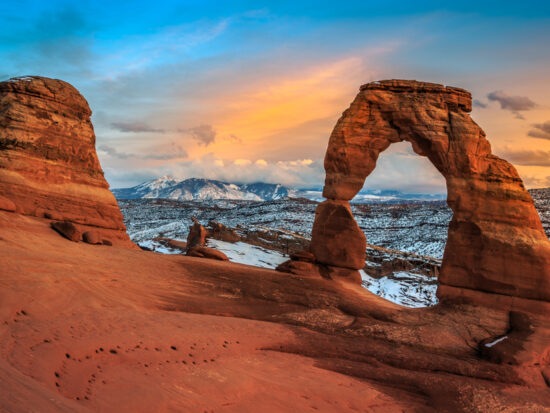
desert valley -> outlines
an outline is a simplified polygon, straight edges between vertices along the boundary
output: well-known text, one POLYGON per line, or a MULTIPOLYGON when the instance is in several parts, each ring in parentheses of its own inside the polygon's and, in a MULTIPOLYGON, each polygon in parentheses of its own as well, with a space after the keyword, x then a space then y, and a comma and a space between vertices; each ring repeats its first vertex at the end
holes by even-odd
MULTIPOLYGON (((459 88, 407 80, 389 80, 366 83, 337 123, 329 139, 325 160, 326 179, 322 199, 294 195, 279 187, 237 199, 173 199, 133 196, 110 190, 96 153, 96 139, 87 100, 69 83, 45 77, 29 76, 0 82, 0 374, 0 411, 188 411, 192 412, 293 411, 443 412, 550 411, 550 258, 548 190, 527 191, 514 166, 493 154, 483 131, 471 118, 471 93, 459 88), (415 153, 430 160, 447 181, 447 200, 353 203, 381 152, 401 140, 411 143, 415 153)), ((259 188, 230 187, 251 194, 259 188)))

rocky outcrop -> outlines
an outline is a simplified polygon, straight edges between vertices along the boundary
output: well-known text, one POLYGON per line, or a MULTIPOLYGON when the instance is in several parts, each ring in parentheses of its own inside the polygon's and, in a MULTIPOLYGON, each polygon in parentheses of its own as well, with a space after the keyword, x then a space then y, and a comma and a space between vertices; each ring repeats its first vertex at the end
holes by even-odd
POLYGON ((514 307, 520 299, 550 301, 550 243, 544 232, 531 197, 525 189, 517 172, 511 164, 491 153, 491 148, 483 130, 470 118, 471 94, 463 89, 416 81, 388 80, 364 85, 355 99, 339 120, 331 136, 325 158, 326 180, 323 194, 329 200, 319 205, 312 235, 311 249, 319 263, 347 268, 360 268, 360 258, 364 255, 365 245, 352 221, 351 214, 344 218, 348 203, 363 186, 365 179, 375 168, 378 155, 393 143, 404 141, 411 142, 414 152, 428 158, 447 180, 448 202, 454 214, 449 227, 448 238, 439 279, 440 283, 438 294, 441 300, 471 300, 480 298, 478 292, 483 292, 484 300, 491 295, 494 301, 514 307))
POLYGON ((190 227, 186 245, 187 249, 189 250, 194 247, 201 247, 205 246, 207 234, 207 230, 200 224, 196 218, 192 218, 194 224, 190 227))
POLYGON ((79 242, 82 238, 82 234, 74 224, 68 221, 64 221, 62 222, 52 222, 51 227, 61 235, 71 241, 75 242, 79 242))
POLYGON ((208 225, 208 236, 214 239, 232 243, 240 241, 241 237, 235 232, 235 230, 226 226, 221 223, 213 221, 210 221, 208 225))
POLYGON ((225 261, 229 261, 229 259, 224 253, 213 248, 206 247, 202 246, 197 246, 191 248, 187 250, 187 256, 212 259, 216 260, 225 261))
POLYGON ((89 244, 96 245, 102 244, 102 241, 100 235, 97 231, 88 231, 84 233, 83 232, 82 237, 83 241, 89 244))
POLYGON ((311 250, 315 256, 318 262, 335 266, 359 270, 365 266, 366 248, 366 237, 354 219, 348 201, 328 200, 319 205, 316 211, 316 215, 312 233, 312 239, 317 239, 330 240, 330 242, 317 242, 311 244, 311 250), (355 248, 348 248, 351 244, 355 248))
POLYGON ((86 100, 74 87, 63 81, 34 76, 13 79, 0 83, 0 193, 15 205, 16 211, 22 214, 38 216, 63 221, 68 221, 80 226, 82 231, 92 228, 106 235, 117 244, 133 246, 126 233, 121 213, 104 177, 95 149, 95 135, 90 118, 91 112, 86 100))

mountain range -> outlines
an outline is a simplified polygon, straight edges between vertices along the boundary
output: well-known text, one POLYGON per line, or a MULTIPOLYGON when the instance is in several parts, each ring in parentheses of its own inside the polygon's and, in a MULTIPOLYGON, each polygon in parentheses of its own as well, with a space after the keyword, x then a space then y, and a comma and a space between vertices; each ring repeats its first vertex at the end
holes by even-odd
POLYGON ((145 182, 136 186, 129 188, 112 189, 113 194, 119 199, 138 199, 159 198, 177 200, 202 200, 225 199, 259 201, 275 200, 293 196, 296 191, 288 188, 281 185, 259 182, 248 184, 240 184, 228 183, 215 180, 196 178, 191 178, 183 180, 178 180, 170 176, 164 176, 157 179, 145 182))
MULTIPOLYGON (((323 201, 322 188, 318 187, 303 189, 290 188, 279 184, 260 182, 246 184, 230 183, 210 179, 194 178, 179 180, 171 176, 165 176, 145 182, 130 188, 111 189, 117 199, 145 199, 158 198, 176 200, 207 200, 222 199, 260 201, 268 201, 286 198, 305 198, 319 202, 323 201)), ((446 198, 445 194, 416 194, 406 193, 395 190, 374 190, 362 190, 352 201, 356 203, 383 202, 393 203, 404 201, 425 201, 442 200, 446 198)))

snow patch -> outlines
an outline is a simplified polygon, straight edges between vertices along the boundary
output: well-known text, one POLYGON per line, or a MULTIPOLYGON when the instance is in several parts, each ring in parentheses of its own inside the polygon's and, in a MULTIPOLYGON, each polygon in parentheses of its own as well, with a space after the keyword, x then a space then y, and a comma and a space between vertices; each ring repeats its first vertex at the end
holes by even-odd
POLYGON ((497 339, 490 343, 486 343, 485 346, 486 347, 490 348, 497 344, 498 343, 508 338, 507 336, 504 336, 497 339))
POLYGON ((391 277, 385 276, 378 279, 368 275, 362 270, 360 270, 363 287, 375 294, 387 300, 406 307, 415 308, 420 308, 433 306, 437 304, 438 300, 436 295, 437 287, 437 281, 436 277, 427 277, 423 275, 407 272, 394 272, 391 277))
POLYGON ((233 243, 212 239, 207 239, 207 246, 214 248, 226 254, 230 261, 243 264, 259 267, 274 269, 280 264, 289 258, 278 252, 269 250, 253 245, 242 242, 233 243))
POLYGON ((181 251, 179 249, 175 249, 167 247, 156 241, 152 240, 147 240, 138 242, 139 247, 143 247, 155 252, 165 254, 181 254, 181 251))

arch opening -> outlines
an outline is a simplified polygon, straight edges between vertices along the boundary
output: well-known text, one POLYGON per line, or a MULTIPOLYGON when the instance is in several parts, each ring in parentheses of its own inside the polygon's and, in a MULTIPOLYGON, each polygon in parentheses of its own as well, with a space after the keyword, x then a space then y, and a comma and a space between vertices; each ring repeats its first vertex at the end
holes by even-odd
POLYGON ((415 153, 410 142, 404 141, 392 144, 379 154, 375 169, 369 174, 361 191, 350 201, 351 209, 357 223, 366 237, 367 246, 365 266, 361 271, 362 285, 373 293, 402 306, 415 308, 432 306, 438 303, 436 293, 440 268, 447 237, 448 226, 452 216, 452 212, 446 203, 446 183, 444 178, 427 157, 415 153))

